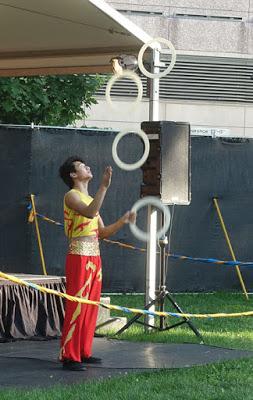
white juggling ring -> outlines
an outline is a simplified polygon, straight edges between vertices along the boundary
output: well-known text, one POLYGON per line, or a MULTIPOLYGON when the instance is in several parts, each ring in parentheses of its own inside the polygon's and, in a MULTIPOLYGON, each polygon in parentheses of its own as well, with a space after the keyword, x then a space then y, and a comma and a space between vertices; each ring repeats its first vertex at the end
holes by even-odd
POLYGON ((168 40, 167 39, 158 37, 149 41, 141 47, 141 48, 138 55, 138 64, 139 68, 144 75, 150 78, 160 78, 166 76, 173 68, 175 64, 176 60, 176 51, 172 43, 168 40), (169 65, 163 72, 157 73, 152 73, 146 70, 143 63, 143 57, 145 50, 152 44, 156 42, 163 43, 167 45, 171 51, 171 61, 169 65))
POLYGON ((137 74, 132 71, 128 70, 124 70, 122 73, 114 75, 111 78, 108 82, 106 88, 106 100, 111 107, 116 110, 118 110, 122 107, 120 104, 117 106, 112 102, 110 93, 113 85, 117 80, 124 78, 128 78, 133 80, 136 84, 138 91, 138 93, 136 99, 129 104, 123 108, 128 110, 131 109, 137 105, 142 99, 143 93, 143 86, 140 78, 137 74))
MULTIPOLYGON (((141 208, 145 206, 151 205, 155 207, 161 211, 164 215, 164 224, 162 228, 158 231, 156 235, 157 239, 165 235, 165 234, 169 228, 170 224, 171 217, 170 212, 168 206, 164 205, 158 198, 152 196, 148 196, 144 198, 137 201, 132 208, 131 212, 132 211, 137 212, 141 208)), ((148 232, 145 232, 138 228, 135 223, 130 223, 129 225, 130 229, 134 236, 136 236, 139 240, 144 241, 149 241, 150 235, 148 232)))
POLYGON ((115 162, 120 168, 124 170, 131 171, 136 169, 140 167, 144 164, 148 157, 150 149, 150 145, 149 140, 146 134, 143 130, 140 129, 136 131, 126 130, 124 130, 118 133, 113 142, 112 149, 112 155, 115 162), (139 136, 140 136, 144 143, 144 151, 143 155, 140 160, 134 163, 130 164, 125 163, 121 160, 119 159, 117 151, 117 147, 120 140, 129 133, 133 133, 139 136))

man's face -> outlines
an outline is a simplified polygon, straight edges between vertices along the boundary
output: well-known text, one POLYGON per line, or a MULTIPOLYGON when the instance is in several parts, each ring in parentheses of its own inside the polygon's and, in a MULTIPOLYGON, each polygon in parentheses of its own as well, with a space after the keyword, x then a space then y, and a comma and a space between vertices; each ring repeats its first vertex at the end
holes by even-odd
POLYGON ((93 176, 89 166, 85 165, 83 162, 79 161, 76 161, 72 164, 74 164, 76 173, 78 178, 81 180, 89 180, 93 178, 93 176))

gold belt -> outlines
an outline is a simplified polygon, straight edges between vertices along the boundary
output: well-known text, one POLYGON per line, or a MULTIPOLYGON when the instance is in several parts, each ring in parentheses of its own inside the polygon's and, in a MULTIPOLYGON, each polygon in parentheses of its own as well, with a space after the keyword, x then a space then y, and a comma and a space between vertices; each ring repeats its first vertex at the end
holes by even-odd
POLYGON ((88 256, 98 256, 100 255, 99 244, 98 240, 87 241, 83 241, 77 240, 75 241, 71 241, 69 245, 69 247, 68 254, 72 254, 88 256))

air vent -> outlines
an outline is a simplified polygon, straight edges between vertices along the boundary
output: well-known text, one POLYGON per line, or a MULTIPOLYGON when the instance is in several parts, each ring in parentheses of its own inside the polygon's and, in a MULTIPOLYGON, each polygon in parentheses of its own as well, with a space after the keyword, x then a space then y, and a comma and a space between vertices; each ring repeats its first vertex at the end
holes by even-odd
MULTIPOLYGON (((186 56, 178 55, 175 66, 170 74, 160 80, 160 98, 166 100, 180 99, 186 100, 246 103, 253 103, 253 60, 229 58, 190 56, 186 56)), ((117 82, 113 87, 111 93, 112 96, 136 97, 137 93, 137 88, 133 81, 124 79, 117 82)), ((148 97, 148 83, 146 77, 141 76, 144 90, 144 96, 148 97)), ((105 95, 105 84, 97 94, 100 95, 105 95)))
POLYGON ((118 9, 117 11, 121 12, 119 13, 124 13, 130 15, 134 15, 151 16, 162 16, 165 14, 162 12, 151 11, 137 10, 126 10, 118 9))
POLYGON ((232 16, 225 16, 213 15, 195 14, 177 13, 173 15, 175 16, 173 17, 180 18, 184 18, 199 19, 224 20, 229 21, 227 20, 238 21, 242 21, 243 19, 242 17, 232 16))

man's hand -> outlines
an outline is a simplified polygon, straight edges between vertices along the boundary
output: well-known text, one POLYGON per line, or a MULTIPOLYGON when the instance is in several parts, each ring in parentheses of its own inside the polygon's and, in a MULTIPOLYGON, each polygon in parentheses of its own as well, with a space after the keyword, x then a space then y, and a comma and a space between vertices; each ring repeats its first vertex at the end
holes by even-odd
POLYGON ((102 239, 107 238, 114 234, 126 224, 129 223, 135 223, 136 219, 136 213, 132 211, 128 211, 114 223, 108 226, 104 226, 102 219, 99 216, 99 238, 102 239))
POLYGON ((126 224, 127 223, 135 223, 136 221, 136 212, 130 211, 126 212, 122 217, 122 221, 126 224))
POLYGON ((101 186, 106 187, 104 188, 108 189, 111 183, 112 172, 112 168, 111 166, 107 166, 104 171, 102 179, 101 186))

